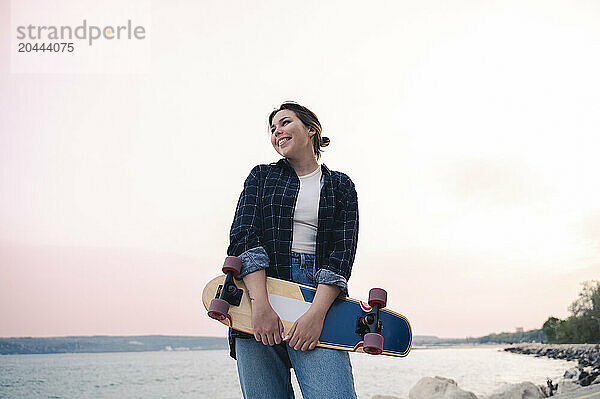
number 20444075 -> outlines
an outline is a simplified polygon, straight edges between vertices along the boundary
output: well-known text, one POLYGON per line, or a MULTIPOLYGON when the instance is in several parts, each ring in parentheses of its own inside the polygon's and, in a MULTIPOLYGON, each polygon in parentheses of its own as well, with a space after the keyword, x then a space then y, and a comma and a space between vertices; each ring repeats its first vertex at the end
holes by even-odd
POLYGON ((18 44, 18 52, 73 52, 74 48, 73 43, 34 43, 22 42, 18 44))

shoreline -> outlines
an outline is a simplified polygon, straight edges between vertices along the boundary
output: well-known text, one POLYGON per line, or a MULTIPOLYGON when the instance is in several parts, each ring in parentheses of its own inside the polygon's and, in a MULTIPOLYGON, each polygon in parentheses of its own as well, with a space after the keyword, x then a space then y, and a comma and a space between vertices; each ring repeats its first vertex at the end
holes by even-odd
MULTIPOLYGON (((505 399, 526 398, 530 399, 552 397, 559 399, 600 399, 600 344, 531 344, 471 344, 418 346, 412 349, 467 349, 487 347, 496 348, 500 351, 570 361, 577 361, 577 365, 570 368, 561 375, 550 376, 553 380, 548 379, 546 386, 535 384, 529 381, 513 384, 508 384, 500 388, 493 394, 480 397, 471 392, 461 389, 454 380, 439 376, 421 378, 410 390, 409 395, 410 399, 421 399, 442 398, 453 399, 457 398, 466 399, 505 399)), ((373 395, 371 399, 401 399, 393 396, 378 395, 373 395)))
POLYGON ((504 351, 512 353, 572 361, 577 361, 577 366, 565 371, 562 377, 559 377, 558 381, 552 381, 552 389, 548 387, 552 395, 558 398, 600 398, 600 344, 550 344, 529 343, 525 344, 513 344, 505 347, 504 351))
POLYGON ((507 346, 507 344, 485 343, 463 343, 459 344, 438 344, 422 345, 412 346, 410 350, 435 349, 460 349, 483 348, 487 347, 492 348, 503 348, 507 346))

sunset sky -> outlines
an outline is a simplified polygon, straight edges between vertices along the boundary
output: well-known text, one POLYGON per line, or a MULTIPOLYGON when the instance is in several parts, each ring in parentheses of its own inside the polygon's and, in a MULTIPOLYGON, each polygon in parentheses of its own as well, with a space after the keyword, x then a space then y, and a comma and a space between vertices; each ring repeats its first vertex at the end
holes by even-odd
POLYGON ((220 2, 206 1, 102 2, 61 0, 52 6, 40 0, 11 3, 0 0, 0 336, 118 335, 157 334, 225 336, 227 328, 205 316, 200 294, 205 283, 218 274, 228 246, 228 234, 243 181, 254 165, 278 160, 267 131, 267 115, 283 101, 294 100, 314 110, 331 142, 321 159, 329 168, 347 173, 355 182, 359 199, 360 229, 357 255, 349 285, 350 296, 366 299, 371 286, 387 288, 389 307, 409 317, 415 334, 448 337, 479 336, 494 332, 539 328, 549 316, 565 317, 584 280, 600 279, 600 5, 598 1, 392 1, 220 2), (144 41, 82 43, 73 54, 17 54, 16 26, 26 24, 81 24, 84 19, 99 26, 134 21, 146 27, 144 41))

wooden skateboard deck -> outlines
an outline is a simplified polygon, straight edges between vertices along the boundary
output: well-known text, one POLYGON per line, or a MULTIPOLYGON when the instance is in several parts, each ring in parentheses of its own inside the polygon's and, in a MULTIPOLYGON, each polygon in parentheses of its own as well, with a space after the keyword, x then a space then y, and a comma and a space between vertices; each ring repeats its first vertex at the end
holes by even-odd
MULTIPOLYGON (((374 309, 366 303, 347 297, 335 299, 326 316, 317 346, 326 348, 356 352, 363 352, 363 335, 356 332, 358 318, 374 309)), ((282 320, 285 335, 289 332, 293 324, 310 306, 315 295, 316 289, 308 286, 273 278, 267 276, 267 288, 270 304, 282 320)), ((404 357, 410 352, 412 341, 412 333, 410 324, 405 316, 383 307, 379 313, 379 319, 382 323, 383 349, 382 354, 386 355, 404 357)), ((235 280, 236 286, 243 291, 239 306, 231 305, 226 318, 220 322, 239 331, 253 334, 251 318, 251 307, 246 286, 241 280, 235 280)), ((222 275, 211 280, 204 288, 202 298, 204 306, 208 311, 212 299, 216 297, 220 286, 224 284, 226 276, 222 275)))

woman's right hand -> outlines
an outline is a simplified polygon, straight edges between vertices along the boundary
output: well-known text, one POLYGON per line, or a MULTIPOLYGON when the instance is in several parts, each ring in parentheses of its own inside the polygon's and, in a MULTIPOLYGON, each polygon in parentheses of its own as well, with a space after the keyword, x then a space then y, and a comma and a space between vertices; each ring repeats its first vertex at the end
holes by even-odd
POLYGON ((257 341, 261 342, 265 345, 273 345, 281 343, 284 329, 281 320, 268 301, 268 300, 261 301, 253 300, 252 303, 252 323, 254 331, 254 336, 257 341))

